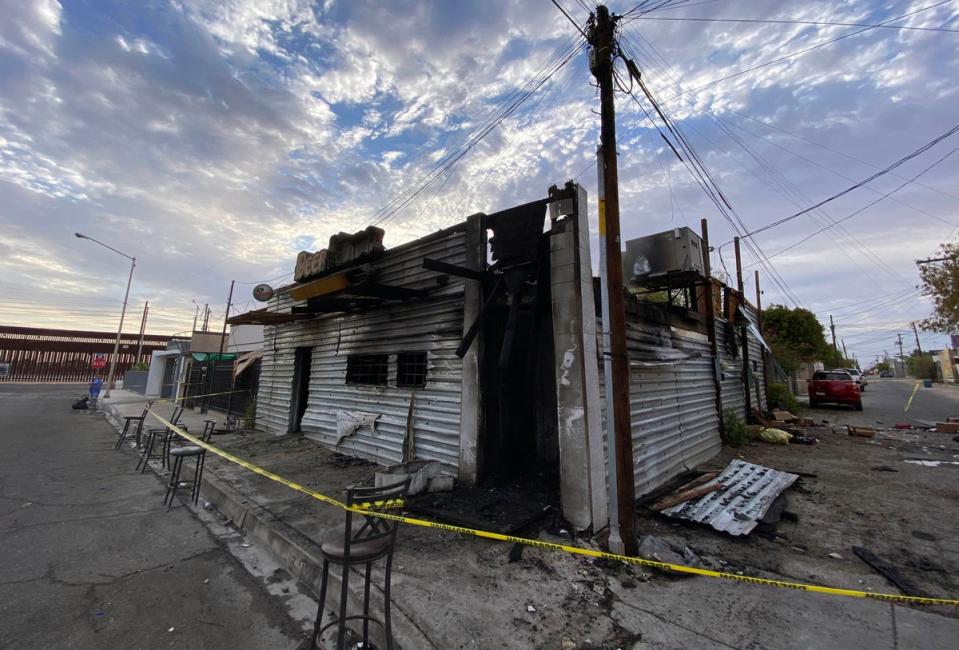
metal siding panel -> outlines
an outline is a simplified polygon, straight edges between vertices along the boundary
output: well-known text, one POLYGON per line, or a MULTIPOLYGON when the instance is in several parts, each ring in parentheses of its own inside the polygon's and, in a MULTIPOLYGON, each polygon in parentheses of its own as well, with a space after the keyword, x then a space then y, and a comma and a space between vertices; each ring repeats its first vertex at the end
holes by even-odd
POLYGON ((733 358, 726 349, 727 331, 727 321, 717 318, 715 322, 716 330, 717 347, 722 373, 721 390, 723 410, 730 409, 737 413, 741 418, 745 418, 745 399, 742 380, 742 358, 741 351, 733 358))
MULTIPOLYGON (((400 462, 412 388, 395 388, 396 352, 427 351, 428 366, 426 386, 415 389, 414 427, 417 458, 439 460, 451 473, 457 471, 459 450, 462 361, 454 354, 463 334, 463 280, 450 277, 445 285, 437 281, 440 274, 422 269, 422 258, 428 257, 456 265, 465 265, 465 235, 456 231, 442 238, 405 248, 392 256, 389 252, 375 263, 380 283, 431 290, 430 299, 391 304, 357 314, 340 314, 265 328, 258 418, 267 430, 281 435, 287 431, 292 388, 294 347, 313 346, 308 405, 301 424, 305 436, 338 451, 388 464, 400 462), (347 355, 355 353, 390 353, 389 385, 384 387, 345 384, 347 355), (375 436, 365 426, 336 446, 336 413, 348 410, 379 414, 375 436)), ((287 311, 294 303, 286 292, 269 301, 269 311, 287 311)))
MULTIPOLYGON (((631 361, 648 360, 671 349, 669 356, 690 355, 686 358, 668 366, 631 366, 630 393, 636 496, 642 497, 683 471, 708 460, 717 454, 721 447, 716 407, 711 350, 707 338, 662 326, 628 322, 627 341, 631 361)), ((608 447, 604 409, 604 444, 608 466, 608 447)), ((601 397, 605 400, 604 378, 600 372, 601 397)), ((597 328, 601 333, 601 323, 597 328)))

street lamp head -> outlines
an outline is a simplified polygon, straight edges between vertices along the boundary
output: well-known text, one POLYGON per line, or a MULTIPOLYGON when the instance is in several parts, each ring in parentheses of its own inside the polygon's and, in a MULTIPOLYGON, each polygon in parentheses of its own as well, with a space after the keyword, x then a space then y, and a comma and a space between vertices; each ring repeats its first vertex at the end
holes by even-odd
POLYGON ((79 232, 75 232, 74 235, 78 238, 85 239, 88 237, 79 232))

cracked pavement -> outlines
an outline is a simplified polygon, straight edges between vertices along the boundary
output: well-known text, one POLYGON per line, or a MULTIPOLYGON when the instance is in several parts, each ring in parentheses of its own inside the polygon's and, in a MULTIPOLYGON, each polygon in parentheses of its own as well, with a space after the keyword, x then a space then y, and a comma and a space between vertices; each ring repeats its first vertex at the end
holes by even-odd
POLYGON ((76 385, 2 385, 0 403, 0 539, 4 553, 0 574, 0 647, 37 648, 154 648, 175 646, 185 648, 298 648, 304 640, 299 626, 289 619, 281 598, 269 594, 228 551, 223 540, 216 537, 180 503, 169 513, 162 507, 163 487, 154 475, 134 473, 134 456, 113 451, 115 432, 101 416, 87 411, 71 411, 70 404, 84 388, 76 385))

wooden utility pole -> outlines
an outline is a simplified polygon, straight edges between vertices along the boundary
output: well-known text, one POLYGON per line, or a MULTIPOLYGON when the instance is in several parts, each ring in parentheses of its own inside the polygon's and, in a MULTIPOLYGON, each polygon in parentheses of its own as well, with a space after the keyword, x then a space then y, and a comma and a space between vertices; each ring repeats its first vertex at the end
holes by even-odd
POLYGON ((840 339, 841 345, 842 345, 843 355, 844 359, 849 359, 846 347, 844 341, 844 339, 840 339))
POLYGON ((913 320, 912 326, 914 333, 917 349, 921 357, 922 353, 923 354, 920 342, 917 328, 915 323, 913 320))
MULTIPOLYGON (((756 295, 757 325, 760 333, 765 340, 764 323, 764 318, 763 314, 759 270, 754 270, 754 278, 756 295)), ((763 386, 768 401, 769 384, 768 351, 760 346, 760 352, 762 357, 763 375, 763 386)))
POLYGON ((830 326, 832 338, 832 343, 835 351, 838 352, 838 348, 837 343, 835 327, 832 314, 830 316, 830 326))
POLYGON ((610 354, 612 367, 613 423, 608 429, 613 433, 616 451, 616 477, 618 496, 617 510, 624 552, 629 555, 636 555, 634 462, 630 410, 629 365, 627 354, 625 323, 625 298, 620 229, 614 95, 612 72, 613 66, 615 22, 606 6, 600 4, 596 9, 596 20, 588 35, 591 48, 590 66, 600 88, 601 120, 602 176, 604 180, 604 204, 599 215, 599 235, 605 248, 609 317, 610 354))
MULTIPOLYGON (((742 374, 746 411, 746 420, 750 421, 752 412, 751 384, 750 380, 751 370, 749 363, 748 328, 743 327, 741 330, 741 344, 743 369, 742 374)), ((735 236, 734 242, 737 282, 737 288, 739 295, 739 300, 744 303, 745 301, 740 242, 740 238, 735 236)), ((737 319, 737 314, 729 314, 730 321, 734 323, 737 319)))
POLYGON ((897 335, 900 361, 904 363, 903 345, 901 333, 897 335))
POLYGON ((135 364, 139 364, 141 360, 141 357, 143 341, 149 308, 148 307, 149 304, 146 300, 144 308, 139 335, 137 351, 135 359, 135 364))
POLYGON ((716 336, 715 309, 713 292, 714 286, 712 281, 708 226, 707 219, 701 218, 701 232, 704 268, 704 273, 706 280, 704 295, 707 326, 713 364, 713 373, 715 392, 715 399, 720 432, 724 434, 721 377, 718 346, 716 336))

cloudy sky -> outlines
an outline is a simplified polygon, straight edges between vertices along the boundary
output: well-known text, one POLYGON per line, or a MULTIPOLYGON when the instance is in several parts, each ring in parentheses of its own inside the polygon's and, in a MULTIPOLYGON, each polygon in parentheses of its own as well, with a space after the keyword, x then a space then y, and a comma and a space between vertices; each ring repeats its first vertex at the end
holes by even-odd
MULTIPOLYGON (((549 185, 575 178, 595 197, 596 98, 579 33, 549 0, 414 2, 260 0, 144 1, 0 0, 0 271, 4 275, 0 323, 115 329, 129 264, 121 257, 72 235, 78 230, 138 258, 131 300, 134 313, 150 300, 152 333, 188 331, 196 304, 211 303, 214 319, 222 318, 229 280, 238 280, 236 311, 249 309, 252 283, 288 281, 297 251, 322 248, 334 232, 357 230, 386 216, 387 245, 396 245, 466 217, 542 197, 549 185), (529 88, 539 87, 449 169, 442 165, 529 88), (445 171, 400 210, 392 209, 436 169, 445 171)), ((944 134, 959 121, 959 1, 695 0, 624 21, 620 42, 640 68, 650 90, 697 153, 749 232, 838 193, 944 134), (831 25, 673 20, 690 17, 875 24, 916 12, 888 24, 937 30, 831 25)), ((865 360, 892 348, 895 335, 929 312, 918 292, 915 259, 929 256, 959 229, 958 133, 862 188, 753 238, 783 280, 778 287, 763 267, 764 303, 800 303, 827 321, 831 312, 850 351, 865 360)), ((709 218, 712 243, 728 242, 734 232, 627 93, 618 94, 623 232, 628 239, 709 218)), ((588 2, 562 1, 574 19, 584 25, 588 2)), ((734 269, 731 245, 714 255, 713 267, 734 269)), ((639 0, 611 2, 612 11, 626 14, 639 0)), ((924 347, 942 346, 942 336, 923 334, 924 347)), ((746 253, 750 296, 755 257, 746 253)))

